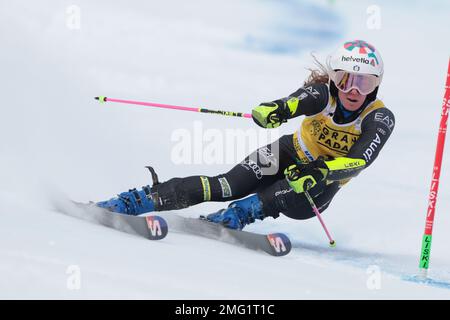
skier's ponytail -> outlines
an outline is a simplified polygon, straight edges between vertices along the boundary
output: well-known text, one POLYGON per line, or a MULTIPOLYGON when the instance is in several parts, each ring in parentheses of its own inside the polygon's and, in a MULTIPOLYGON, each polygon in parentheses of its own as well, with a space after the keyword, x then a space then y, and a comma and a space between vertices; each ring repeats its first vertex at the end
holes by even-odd
POLYGON ((329 75, 328 75, 326 67, 315 57, 313 53, 311 53, 312 56, 314 60, 314 62, 317 68, 307 68, 310 72, 310 74, 306 80, 305 79, 304 85, 305 87, 314 84, 321 84, 319 83, 328 84, 329 82, 329 75))

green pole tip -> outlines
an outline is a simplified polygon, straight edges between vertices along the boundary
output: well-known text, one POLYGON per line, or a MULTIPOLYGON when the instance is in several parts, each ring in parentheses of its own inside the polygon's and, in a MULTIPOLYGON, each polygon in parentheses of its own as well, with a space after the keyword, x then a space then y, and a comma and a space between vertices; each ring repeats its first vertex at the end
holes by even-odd
POLYGON ((99 96, 94 98, 97 100, 99 100, 100 103, 102 103, 106 102, 107 97, 103 96, 99 96))
POLYGON ((331 241, 329 245, 331 245, 329 246, 333 248, 336 247, 336 242, 335 241, 331 241))

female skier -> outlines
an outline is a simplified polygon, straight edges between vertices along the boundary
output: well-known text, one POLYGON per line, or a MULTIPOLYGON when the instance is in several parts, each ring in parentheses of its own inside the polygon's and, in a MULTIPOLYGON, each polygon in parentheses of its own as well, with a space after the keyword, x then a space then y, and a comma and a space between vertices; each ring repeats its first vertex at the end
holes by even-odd
POLYGON ((377 92, 383 76, 383 62, 378 51, 365 41, 356 40, 345 43, 327 58, 326 68, 320 64, 321 70, 313 70, 303 87, 287 97, 259 105, 252 110, 253 120, 262 128, 276 128, 289 119, 305 115, 298 131, 282 137, 273 143, 258 149, 226 173, 215 176, 193 176, 182 178, 173 178, 163 183, 155 183, 140 190, 132 189, 109 200, 97 203, 101 207, 124 214, 137 215, 148 212, 181 209, 206 201, 224 201, 235 200, 226 209, 207 215, 206 219, 233 229, 241 229, 258 219, 270 216, 276 218, 282 213, 293 219, 309 219, 315 215, 304 193, 310 194, 320 212, 324 211, 340 188, 374 161, 394 129, 394 115, 377 97, 377 92))

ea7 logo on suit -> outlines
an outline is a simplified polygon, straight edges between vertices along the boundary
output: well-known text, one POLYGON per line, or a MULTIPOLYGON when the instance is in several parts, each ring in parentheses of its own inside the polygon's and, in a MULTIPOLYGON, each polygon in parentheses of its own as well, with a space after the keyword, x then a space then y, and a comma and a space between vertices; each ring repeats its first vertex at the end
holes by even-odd
POLYGON ((320 94, 318 91, 311 86, 309 86, 303 89, 314 98, 317 99, 317 96, 321 95, 320 94))
POLYGON ((383 113, 379 112, 378 112, 376 113, 375 114, 375 121, 378 121, 383 123, 387 125, 390 131, 391 131, 395 124, 393 120, 388 116, 383 113))

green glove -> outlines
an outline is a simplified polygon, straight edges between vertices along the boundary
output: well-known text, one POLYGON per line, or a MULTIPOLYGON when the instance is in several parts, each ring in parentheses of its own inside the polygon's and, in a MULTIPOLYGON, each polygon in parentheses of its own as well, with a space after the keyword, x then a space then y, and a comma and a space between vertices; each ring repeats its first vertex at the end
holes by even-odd
POLYGON ((297 97, 292 97, 287 100, 282 99, 271 102, 263 103, 256 107, 252 111, 252 117, 256 124, 264 128, 276 128, 289 119, 296 113, 298 107, 299 101, 297 97))
POLYGON ((285 108, 283 100, 278 100, 274 102, 263 103, 256 107, 252 111, 252 117, 255 123, 264 128, 276 128, 280 126, 284 122, 288 122, 284 115, 284 108, 285 108))
POLYGON ((289 184, 296 193, 302 193, 309 190, 315 186, 319 182, 325 180, 327 176, 329 171, 323 160, 317 160, 307 164, 292 165, 285 169, 284 173, 289 184))

